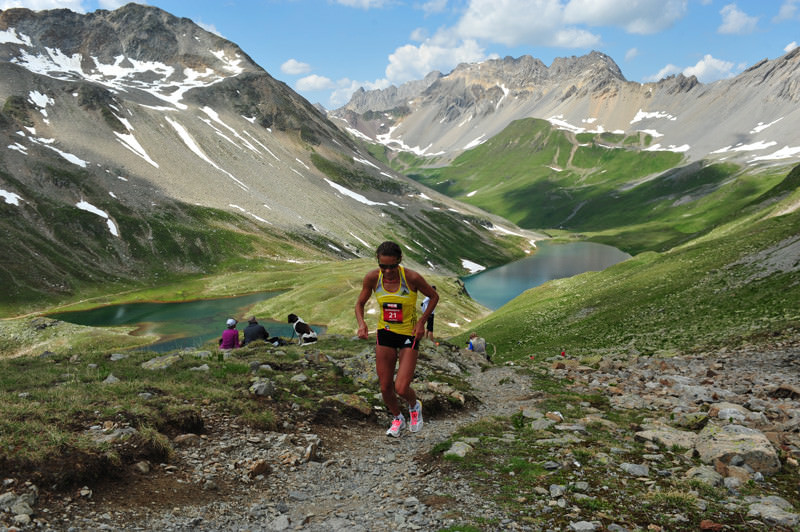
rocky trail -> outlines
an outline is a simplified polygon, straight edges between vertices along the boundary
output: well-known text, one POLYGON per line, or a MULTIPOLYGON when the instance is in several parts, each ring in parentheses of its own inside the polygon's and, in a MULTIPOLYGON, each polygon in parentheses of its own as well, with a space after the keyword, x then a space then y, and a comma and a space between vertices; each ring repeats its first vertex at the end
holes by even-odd
POLYGON ((63 496, 42 496, 36 503, 35 518, 31 524, 43 529, 66 530, 288 530, 331 531, 434 530, 455 524, 460 516, 478 513, 509 524, 501 509, 469 491, 466 481, 456 486, 428 461, 427 453, 434 445, 447 439, 458 427, 486 416, 510 415, 531 402, 530 387, 514 366, 494 366, 482 371, 477 360, 471 361, 468 379, 480 403, 474 408, 443 415, 425 416, 423 429, 416 434, 405 430, 398 439, 384 435, 389 423, 352 419, 328 420, 325 425, 311 425, 308 420, 299 422, 286 433, 267 433, 236 424, 232 417, 205 412, 206 429, 202 435, 184 435, 175 439, 177 457, 168 464, 137 464, 124 480, 117 479, 63 496))
MULTIPOLYGON (((468 525, 480 530, 572 530, 577 531, 686 530, 692 516, 712 509, 718 521, 703 519, 702 530, 796 530, 800 524, 800 474, 800 342, 791 341, 773 345, 748 346, 677 357, 609 354, 590 367, 570 358, 552 357, 539 365, 486 365, 484 361, 464 355, 452 369, 470 384, 472 396, 463 410, 429 410, 420 433, 403 432, 399 439, 385 436, 389 418, 338 416, 312 419, 286 411, 283 432, 264 432, 239 423, 235 417, 204 410, 205 427, 201 434, 182 434, 172 439, 177 455, 167 464, 137 463, 121 478, 55 496, 17 479, 5 481, 4 491, 17 495, 0 515, 0 531, 20 530, 331 531, 439 530, 468 525), (558 476, 546 476, 529 492, 516 498, 525 512, 498 505, 491 490, 505 481, 499 477, 481 486, 475 476, 430 453, 461 427, 495 416, 508 417, 518 413, 534 432, 502 434, 498 439, 541 449, 534 460, 558 476), (640 424, 629 425, 611 421, 609 413, 584 402, 576 411, 552 412, 544 408, 548 393, 536 388, 536 373, 560 380, 573 392, 604 398, 612 410, 645 413, 640 424), (661 490, 683 502, 668 507, 653 525, 642 518, 641 503, 657 500, 661 490), (706 483, 708 488, 677 495, 673 487, 692 481, 706 483), (10 505, 31 502, 28 522, 10 505), (598 434, 604 431, 610 442, 600 449, 598 434), (615 514, 603 510, 605 502, 617 503, 615 514)), ((504 443, 496 438, 461 438, 467 453, 504 443)), ((414 383, 423 402, 431 392, 428 381, 414 383)))

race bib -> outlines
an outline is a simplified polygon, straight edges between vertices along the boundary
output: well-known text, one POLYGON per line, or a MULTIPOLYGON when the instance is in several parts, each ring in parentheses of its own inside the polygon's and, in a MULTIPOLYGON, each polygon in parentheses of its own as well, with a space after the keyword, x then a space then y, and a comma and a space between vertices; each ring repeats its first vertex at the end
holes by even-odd
POLYGON ((383 303, 383 321, 389 323, 403 323, 403 312, 402 303, 388 303, 383 303))

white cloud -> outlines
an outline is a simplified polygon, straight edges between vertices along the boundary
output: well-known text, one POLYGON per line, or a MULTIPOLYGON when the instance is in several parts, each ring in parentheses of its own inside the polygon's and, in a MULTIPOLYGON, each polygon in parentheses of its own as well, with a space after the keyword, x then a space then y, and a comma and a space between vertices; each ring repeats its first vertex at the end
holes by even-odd
POLYGON ((742 65, 735 67, 734 63, 714 58, 714 57, 707 53, 699 62, 692 66, 682 68, 672 64, 669 64, 663 68, 656 74, 645 79, 645 81, 658 81, 670 75, 681 73, 688 77, 694 75, 701 83, 708 83, 722 79, 731 77, 745 67, 742 65))
POLYGON ((475 39, 501 43, 508 46, 531 45, 561 46, 571 48, 583 48, 595 46, 600 42, 600 38, 588 31, 565 25, 564 9, 558 0, 471 0, 466 11, 454 29, 455 34, 462 39, 475 39))
POLYGON ((195 21, 196 24, 205 30, 218 36, 223 37, 223 36, 219 30, 212 24, 205 23, 201 21, 197 20, 199 21, 195 21))
POLYGON ((385 0, 336 0, 336 3, 349 7, 353 7, 365 9, 376 8, 380 8, 385 4, 385 0))
POLYGON ((329 101, 330 108, 334 108, 339 107, 348 103, 353 93, 357 90, 362 87, 366 90, 374 90, 385 89, 392 84, 386 79, 379 79, 372 82, 364 82, 352 80, 344 78, 337 81, 335 90, 331 94, 329 101))
POLYGON ((785 47, 784 48, 784 52, 788 53, 798 47, 798 45, 796 41, 794 41, 790 43, 785 47))
POLYGON ((776 23, 789 20, 793 20, 797 18, 798 4, 800 4, 800 0, 785 0, 781 6, 777 15, 771 20, 776 23))
POLYGON ((421 42, 427 39, 429 35, 427 28, 420 27, 412 31, 410 38, 413 41, 417 42, 421 42))
POLYGON ((703 59, 699 61, 696 65, 686 68, 683 72, 687 77, 693 75, 697 77, 699 81, 706 83, 733 76, 733 72, 734 64, 730 62, 714 58, 710 54, 706 54, 703 59))
POLYGON ((717 31, 722 34, 744 35, 752 33, 756 28, 758 17, 752 17, 737 8, 736 4, 728 4, 721 9, 720 13, 722 16, 722 22, 717 31))
POLYGON ((651 76, 647 77, 644 81, 650 81, 655 82, 660 80, 671 75, 677 74, 682 71, 681 67, 671 64, 669 64, 664 67, 657 73, 651 76))
MULTIPOLYGON (((128 0, 99 0, 98 4, 101 9, 114 10, 128 3, 128 0)), ((146 4, 146 2, 140 2, 138 3, 146 4)))
POLYGON ((639 55, 639 50, 635 47, 628 50, 625 55, 625 61, 629 61, 633 59, 639 55))
POLYGON ((439 13, 444 11, 447 6, 447 0, 430 0, 424 3, 420 6, 427 16, 434 13, 439 13))
POLYGON ((447 73, 461 62, 477 62, 486 58, 483 48, 474 40, 468 40, 455 43, 439 42, 434 38, 422 43, 418 46, 408 44, 398 48, 389 57, 389 64, 386 68, 386 77, 393 83, 398 84, 414 79, 421 79, 430 72, 436 70, 447 73))
POLYGON ((311 68, 309 64, 298 61, 292 58, 288 60, 281 65, 280 70, 285 74, 294 75, 298 75, 305 74, 311 71, 311 68))
POLYGON ((327 77, 312 74, 298 80, 295 85, 298 91, 306 91, 327 90, 335 88, 335 84, 327 77))
POLYGON ((684 17, 687 11, 687 0, 641 0, 634 2, 623 0, 570 0, 564 8, 564 19, 565 23, 584 24, 592 26, 614 26, 622 28, 628 33, 639 34, 653 34, 670 27, 678 20, 684 17))
POLYGON ((0 10, 15 8, 27 8, 33 10, 39 10, 60 9, 65 8, 76 12, 83 13, 86 11, 81 0, 2 0, 0 3, 0 10))

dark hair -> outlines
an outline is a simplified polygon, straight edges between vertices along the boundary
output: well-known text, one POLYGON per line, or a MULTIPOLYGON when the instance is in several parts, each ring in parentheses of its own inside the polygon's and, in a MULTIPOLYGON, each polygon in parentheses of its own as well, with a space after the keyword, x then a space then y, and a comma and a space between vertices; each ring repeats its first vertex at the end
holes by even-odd
POLYGON ((385 241, 379 245, 376 251, 376 257, 385 256, 391 256, 402 260, 402 251, 399 245, 392 241, 385 241))
POLYGON ((298 321, 298 316, 292 313, 288 315, 288 323, 293 323, 297 321, 298 321))

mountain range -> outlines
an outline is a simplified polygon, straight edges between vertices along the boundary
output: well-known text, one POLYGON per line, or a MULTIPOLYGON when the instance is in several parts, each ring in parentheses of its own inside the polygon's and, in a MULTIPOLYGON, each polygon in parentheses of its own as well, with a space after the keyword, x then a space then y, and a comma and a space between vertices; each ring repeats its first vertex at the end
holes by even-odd
POLYGON ((702 160, 726 160, 746 164, 800 162, 800 131, 794 125, 800 116, 800 48, 776 59, 760 61, 735 77, 708 84, 699 83, 694 76, 675 75, 652 84, 627 81, 616 63, 609 56, 596 51, 581 57, 556 58, 549 67, 534 57, 505 58, 460 65, 447 75, 435 71, 422 79, 382 90, 356 91, 347 105, 330 113, 344 128, 398 151, 436 159, 438 165, 448 164, 460 154, 496 136, 512 122, 522 118, 547 119, 554 127, 576 133, 609 133, 650 136, 646 149, 680 152, 687 162, 702 160))
POLYGON ((455 250, 457 242, 469 244, 461 256, 490 266, 520 255, 528 236, 502 219, 434 192, 373 159, 319 110, 262 69, 235 44, 157 8, 130 4, 116 10, 79 14, 66 10, 36 11, 11 8, 0 13, 0 227, 7 246, 0 263, 0 282, 7 287, 6 302, 71 295, 80 287, 149 282, 174 276, 232 269, 266 258, 281 260, 369 256, 380 241, 391 237, 407 242, 410 258, 445 272, 464 271, 455 250))
POLYGON ((680 75, 649 84, 629 83, 611 58, 599 52, 555 60, 549 67, 529 56, 463 64, 448 74, 433 72, 423 79, 379 91, 357 91, 346 107, 325 113, 259 67, 235 44, 158 8, 129 4, 116 10, 79 14, 66 10, 38 11, 11 9, 0 11, 0 227, 7 247, 0 261, 0 280, 7 289, 0 304, 4 312, 19 312, 84 295, 120 292, 206 274, 260 270, 274 263, 293 264, 367 257, 383 239, 401 240, 411 261, 442 275, 462 274, 522 257, 543 233, 579 233, 634 253, 665 250, 709 232, 744 211, 792 194, 783 180, 800 157, 800 135, 794 127, 800 96, 799 51, 756 64, 737 77, 706 85, 680 75))

